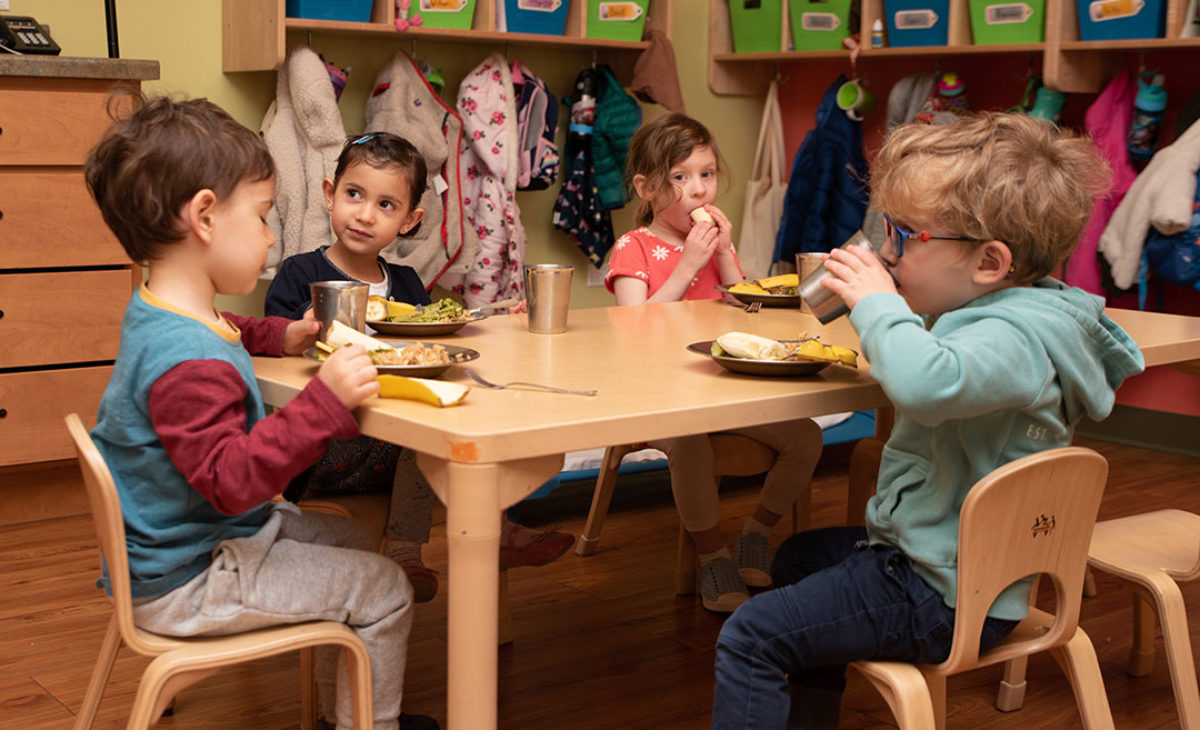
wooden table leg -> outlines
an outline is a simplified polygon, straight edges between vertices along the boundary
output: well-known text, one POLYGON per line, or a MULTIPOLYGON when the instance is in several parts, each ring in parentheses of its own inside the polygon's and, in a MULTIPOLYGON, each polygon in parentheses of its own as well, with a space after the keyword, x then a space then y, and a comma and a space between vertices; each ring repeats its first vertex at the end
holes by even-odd
POLYGON ((447 509, 448 577, 448 652, 447 723, 449 730, 485 730, 497 727, 497 671, 498 653, 499 541, 502 510, 524 497, 562 469, 563 457, 559 455, 507 462, 478 464, 453 462, 418 453, 418 465, 447 509))
POLYGON ((846 521, 847 525, 860 526, 865 524, 865 512, 867 501, 874 494, 878 477, 883 446, 890 436, 894 420, 894 407, 876 408, 876 428, 874 436, 860 441, 856 444, 850 456, 846 521))

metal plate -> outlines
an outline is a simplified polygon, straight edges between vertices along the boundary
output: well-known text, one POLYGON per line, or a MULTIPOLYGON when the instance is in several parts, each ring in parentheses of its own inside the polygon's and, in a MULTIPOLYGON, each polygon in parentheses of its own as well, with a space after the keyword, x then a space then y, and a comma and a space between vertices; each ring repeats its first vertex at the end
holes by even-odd
POLYGON ((487 318, 490 314, 484 313, 475 313, 470 319, 450 322, 413 322, 367 321, 366 324, 381 334, 399 336, 420 337, 446 335, 455 333, 467 325, 487 318))
POLYGON ((758 302, 767 307, 801 307, 801 300, 798 294, 794 295, 760 294, 729 291, 729 287, 721 285, 714 288, 734 297, 744 304, 758 302))
MULTIPOLYGON (((710 353, 713 340, 692 343, 687 346, 688 350, 707 356, 724 368, 732 372, 762 376, 790 377, 815 375, 833 363, 827 362, 801 360, 795 361, 776 361, 747 359, 728 356, 715 356, 710 353)), ((780 340, 785 343, 797 342, 797 340, 780 340)))
MULTIPOLYGON (((479 353, 473 349, 440 343, 420 342, 427 346, 439 345, 445 349, 450 359, 450 363, 444 363, 428 365, 376 365, 379 374, 389 374, 413 377, 424 377, 429 378, 436 377, 457 363, 468 362, 479 358, 479 353)), ((304 356, 309 359, 319 362, 325 360, 325 354, 314 347, 305 351, 304 356)), ((413 341, 381 340, 385 343, 398 349, 413 343, 413 341)))

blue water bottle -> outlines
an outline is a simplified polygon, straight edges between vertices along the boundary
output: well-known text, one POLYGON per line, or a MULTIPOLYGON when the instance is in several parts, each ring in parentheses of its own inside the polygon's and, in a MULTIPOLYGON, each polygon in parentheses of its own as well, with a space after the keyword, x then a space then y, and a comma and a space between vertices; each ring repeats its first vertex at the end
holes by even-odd
POLYGON ((1027 113, 1030 117, 1054 123, 1058 122, 1066 97, 1064 93, 1043 86, 1036 91, 1034 107, 1027 113))
POLYGON ((1135 162, 1145 162, 1152 158, 1154 154, 1164 109, 1167 104, 1167 95, 1163 85, 1164 77, 1161 73, 1147 72, 1139 77, 1138 88, 1129 130, 1127 145, 1131 159, 1135 162))

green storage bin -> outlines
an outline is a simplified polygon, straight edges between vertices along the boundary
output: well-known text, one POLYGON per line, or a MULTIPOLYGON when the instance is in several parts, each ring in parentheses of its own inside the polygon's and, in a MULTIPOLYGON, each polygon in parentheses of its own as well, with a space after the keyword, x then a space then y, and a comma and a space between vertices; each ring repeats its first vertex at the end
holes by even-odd
POLYGON ((649 0, 588 0, 588 13, 586 34, 587 38, 641 42, 648 8, 649 0))
POLYGON ((783 21, 782 0, 728 0, 734 47, 736 53, 781 52, 783 21))
POLYGON ((973 41, 977 45, 1034 43, 1043 42, 1045 31, 1045 0, 969 0, 969 10, 973 41))
POLYGON ((794 50, 837 50, 842 48, 842 41, 850 35, 849 20, 851 0, 789 0, 789 11, 794 50))
POLYGON ((424 27, 443 28, 463 30, 472 28, 473 17, 477 0, 420 0, 411 4, 411 12, 419 12, 422 18, 424 27))

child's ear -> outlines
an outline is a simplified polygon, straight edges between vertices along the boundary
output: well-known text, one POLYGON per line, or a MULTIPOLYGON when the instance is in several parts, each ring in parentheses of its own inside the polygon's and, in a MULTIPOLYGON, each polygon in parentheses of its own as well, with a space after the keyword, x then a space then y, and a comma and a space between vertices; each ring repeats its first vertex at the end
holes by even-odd
POLYGON ((635 174, 632 179, 633 186, 637 196, 643 200, 647 200, 651 197, 647 184, 647 179, 645 175, 641 174, 635 174))
POLYGON ((327 209, 331 211, 333 206, 333 196, 335 188, 333 181, 329 178, 324 178, 322 181, 322 188, 327 209))
POLYGON ((206 244, 210 243, 215 225, 215 211, 217 200, 215 193, 210 189, 202 189, 193 195, 182 207, 181 217, 188 229, 206 244))
POLYGON ((400 228, 399 235, 403 235, 407 234, 415 228, 423 219, 425 211, 420 207, 413 207, 409 214, 400 228))
POLYGON ((993 285, 1003 282, 1009 274, 1013 261, 1012 253, 1006 243, 996 240, 985 242, 977 251, 977 264, 974 274, 975 283, 986 286, 993 285))

